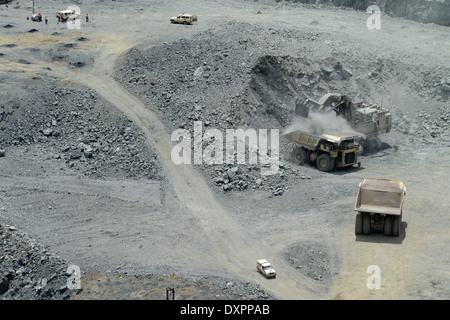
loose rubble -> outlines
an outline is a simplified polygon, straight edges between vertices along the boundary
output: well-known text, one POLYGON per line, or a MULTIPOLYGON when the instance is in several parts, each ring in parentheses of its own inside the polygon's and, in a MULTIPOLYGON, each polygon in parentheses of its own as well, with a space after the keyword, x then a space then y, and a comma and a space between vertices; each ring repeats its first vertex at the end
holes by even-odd
POLYGON ((67 287, 68 277, 66 273, 69 264, 47 248, 41 245, 24 233, 19 230, 14 226, 0 225, 0 300, 63 300, 70 299, 77 291, 67 287))

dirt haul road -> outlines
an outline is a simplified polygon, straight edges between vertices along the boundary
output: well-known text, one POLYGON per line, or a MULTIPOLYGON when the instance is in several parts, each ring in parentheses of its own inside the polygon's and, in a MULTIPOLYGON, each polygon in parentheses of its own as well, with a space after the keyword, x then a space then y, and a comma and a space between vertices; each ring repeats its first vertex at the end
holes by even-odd
MULTIPOLYGON (((432 145, 424 153, 411 155, 407 151, 400 154, 408 160, 397 160, 392 164, 379 165, 376 158, 365 160, 366 174, 396 178, 405 182, 408 188, 405 219, 402 227, 403 237, 396 239, 375 236, 368 238, 354 236, 354 215, 346 214, 341 228, 336 230, 330 224, 323 227, 317 224, 305 229, 304 235, 296 231, 271 233, 272 246, 264 246, 259 239, 260 234, 252 229, 245 228, 233 211, 240 203, 233 205, 213 192, 203 177, 193 166, 175 165, 170 157, 173 145, 166 127, 152 110, 152 106, 145 104, 136 96, 112 79, 115 61, 129 49, 135 46, 149 47, 190 35, 216 25, 218 19, 225 21, 235 19, 269 26, 274 23, 297 29, 311 28, 311 20, 306 17, 318 11, 302 8, 296 8, 300 20, 292 18, 292 8, 272 7, 272 19, 263 21, 254 12, 258 5, 241 2, 217 5, 198 3, 190 5, 203 17, 196 30, 178 29, 174 26, 167 27, 167 18, 177 7, 175 3, 168 6, 159 3, 160 9, 151 13, 156 19, 146 19, 144 14, 129 24, 132 10, 125 8, 122 14, 107 13, 99 16, 96 30, 82 29, 76 36, 98 37, 102 39, 102 45, 86 44, 83 49, 93 53, 92 67, 66 76, 60 76, 65 67, 62 63, 33 61, 33 66, 22 66, 32 75, 36 66, 51 66, 49 73, 68 83, 79 83, 91 88, 135 123, 144 133, 149 145, 157 153, 166 177, 180 201, 196 219, 212 245, 214 254, 205 267, 226 272, 256 283, 281 299, 324 298, 348 299, 393 298, 407 298, 412 291, 417 296, 425 282, 434 281, 430 262, 426 262, 431 247, 442 251, 448 243, 447 222, 444 211, 449 205, 445 192, 430 193, 431 198, 419 197, 422 190, 433 190, 438 179, 442 184, 440 190, 448 189, 448 154, 443 154, 440 161, 435 158, 432 145), (298 271, 284 260, 281 253, 288 245, 304 240, 309 237, 322 237, 330 230, 328 245, 341 262, 340 276, 335 280, 330 292, 313 292, 304 289, 304 277, 298 277, 298 271), (268 282, 255 272, 255 261, 261 257, 276 257, 276 268, 279 274, 276 280, 268 282), (370 275, 366 271, 369 265, 377 265, 381 268, 382 290, 367 290, 366 281, 370 275), (415 274, 421 274, 425 280, 415 283, 410 281, 415 274), (140 28, 144 23, 153 32, 149 35, 140 28), (411 166, 420 168, 413 177, 409 175, 411 166), (427 208, 439 217, 422 214, 427 208), (436 219, 441 219, 444 223, 436 226, 436 219), (435 165, 441 168, 436 172, 435 165), (114 22, 109 21, 114 15, 114 22)), ((320 11, 319 26, 320 32, 333 33, 337 28, 350 33, 363 44, 379 40, 381 49, 407 51, 415 49, 414 36, 408 29, 396 35, 378 38, 373 34, 367 37, 367 30, 358 27, 368 17, 363 14, 351 12, 320 11), (395 40, 402 38, 400 46, 395 40), (355 19, 345 19, 348 15, 355 19)), ((362 179, 363 173, 356 171, 338 177, 332 174, 319 178, 322 185, 355 187, 353 181, 362 179)), ((318 210, 338 215, 349 211, 347 198, 334 198, 318 210)), ((427 40, 432 44, 423 48, 418 55, 433 55, 438 61, 443 57, 434 50, 441 39, 431 34, 427 40)), ((448 278, 448 271, 440 269, 436 271, 438 280, 448 278)), ((15 180, 5 179, 3 187, 17 187, 15 180)), ((36 181, 22 177, 21 183, 33 185, 36 181)), ((13 42, 17 36, 3 41, 7 43, 13 42)), ((78 183, 71 179, 72 191, 78 183)), ((388 20, 386 25, 399 23, 394 20, 388 20)), ((432 285, 440 288, 443 283, 437 282, 432 285)), ((443 256, 443 265, 449 257, 443 256)), ((21 38, 22 43, 27 43, 27 39, 21 38)), ((152 12, 147 7, 143 12, 152 12)), ((48 186, 55 182, 49 179, 48 186)), ((429 295, 425 289, 423 296, 429 295)), ((277 210, 272 204, 269 208, 277 210)))

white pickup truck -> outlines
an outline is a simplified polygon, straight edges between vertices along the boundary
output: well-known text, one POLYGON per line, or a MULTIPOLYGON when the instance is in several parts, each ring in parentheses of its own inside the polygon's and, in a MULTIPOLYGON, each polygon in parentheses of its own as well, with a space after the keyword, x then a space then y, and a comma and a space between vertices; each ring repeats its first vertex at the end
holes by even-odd
POLYGON ((261 260, 257 260, 257 264, 256 266, 257 270, 267 278, 275 278, 276 276, 276 272, 270 263, 265 259, 259 259, 261 260))
POLYGON ((197 17, 197 16, 189 14, 182 13, 174 17, 171 17, 170 20, 171 23, 177 23, 188 24, 192 24, 198 20, 197 17))

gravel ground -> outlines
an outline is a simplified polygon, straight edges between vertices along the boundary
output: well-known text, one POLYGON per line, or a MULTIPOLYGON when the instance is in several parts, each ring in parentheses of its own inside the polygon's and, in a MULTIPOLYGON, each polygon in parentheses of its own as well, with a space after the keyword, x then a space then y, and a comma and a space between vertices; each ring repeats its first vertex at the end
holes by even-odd
POLYGON ((5 150, 12 146, 22 147, 29 146, 39 151, 49 163, 48 168, 58 167, 62 170, 84 177, 101 178, 114 176, 118 178, 149 179, 157 180, 163 178, 155 154, 145 146, 145 139, 134 124, 123 116, 112 111, 92 91, 85 88, 63 88, 50 84, 44 88, 40 85, 34 90, 19 97, 16 96, 2 103, 4 119, 0 137, 0 143, 5 150), (41 102, 36 104, 37 99, 41 102))

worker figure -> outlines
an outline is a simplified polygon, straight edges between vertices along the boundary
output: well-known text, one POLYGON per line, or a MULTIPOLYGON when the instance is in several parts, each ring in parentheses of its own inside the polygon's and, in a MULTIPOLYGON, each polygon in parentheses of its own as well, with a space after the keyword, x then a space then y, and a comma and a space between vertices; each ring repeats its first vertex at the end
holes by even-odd
POLYGON ((42 15, 40 12, 38 16, 39 17, 38 20, 40 22, 42 22, 42 15))
POLYGON ((63 13, 61 17, 61 22, 64 23, 64 18, 65 18, 63 13))
POLYGON ((86 13, 85 18, 86 18, 86 22, 90 22, 89 21, 88 13, 86 13))
POLYGON ((47 16, 45 16, 45 23, 47 26, 48 21, 47 16))

